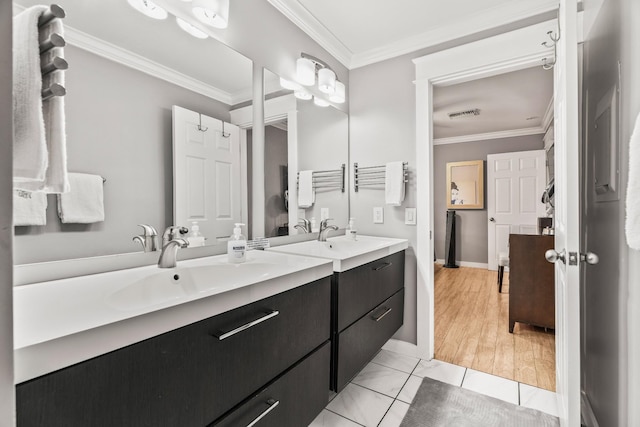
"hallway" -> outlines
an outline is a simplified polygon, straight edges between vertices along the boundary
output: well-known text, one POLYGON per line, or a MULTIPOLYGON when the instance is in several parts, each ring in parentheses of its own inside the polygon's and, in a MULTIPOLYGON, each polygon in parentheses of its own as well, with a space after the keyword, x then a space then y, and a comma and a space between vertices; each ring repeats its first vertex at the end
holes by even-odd
POLYGON ((505 276, 502 295, 498 293, 495 272, 476 268, 463 267, 456 269, 447 269, 436 263, 434 271, 435 313, 435 359, 487 373, 548 390, 555 391, 555 339, 554 332, 516 322, 513 335, 508 332, 509 285, 508 272, 505 276))

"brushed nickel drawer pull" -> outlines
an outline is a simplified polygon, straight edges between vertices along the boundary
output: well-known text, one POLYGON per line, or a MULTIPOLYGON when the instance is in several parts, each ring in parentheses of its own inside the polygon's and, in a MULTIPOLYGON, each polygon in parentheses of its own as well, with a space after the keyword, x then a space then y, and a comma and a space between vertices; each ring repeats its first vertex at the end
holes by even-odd
POLYGON ((378 266, 371 268, 375 271, 383 270, 384 269, 392 265, 392 263, 390 262, 386 262, 378 266))
POLYGON ((276 316, 279 314, 279 311, 275 310, 266 315, 236 328, 230 331, 222 333, 218 335, 214 335, 221 341, 234 335, 238 333, 248 329, 256 325, 276 316))
POLYGON ((386 309, 380 316, 376 317, 374 315, 373 320, 374 320, 377 322, 378 322, 389 313, 392 311, 392 308, 386 308, 386 309))
POLYGON ((247 427, 252 427, 256 424, 264 417, 267 415, 278 406, 280 402, 276 400, 272 399, 269 399, 266 403, 270 405, 268 408, 257 417, 249 424, 248 423, 247 427))

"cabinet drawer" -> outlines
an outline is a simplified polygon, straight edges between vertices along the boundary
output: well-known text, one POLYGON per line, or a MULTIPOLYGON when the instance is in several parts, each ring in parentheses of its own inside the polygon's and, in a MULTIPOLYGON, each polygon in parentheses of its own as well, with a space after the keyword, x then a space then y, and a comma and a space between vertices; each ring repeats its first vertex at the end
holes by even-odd
POLYGON ((330 344, 326 343, 320 348, 271 384, 244 403, 224 418, 212 425, 222 427, 241 427, 248 426, 259 418, 255 426, 266 427, 295 427, 308 426, 327 404, 329 395, 329 378, 330 344))
POLYGON ((335 370, 334 377, 335 390, 340 391, 374 356, 385 343, 403 325, 404 289, 402 289, 368 313, 357 322, 339 334, 335 341, 337 345, 337 362, 334 366, 335 370))
POLYGON ((269 382, 311 351, 329 339, 330 281, 328 277, 317 281, 164 334, 79 364, 21 384, 17 385, 18 426, 136 426, 201 426, 209 424, 269 382), (252 328, 244 326, 258 320, 252 328))
POLYGON ((334 285, 337 298, 337 331, 343 330, 399 290, 404 287, 404 265, 405 253, 402 251, 342 273, 334 273, 334 285))

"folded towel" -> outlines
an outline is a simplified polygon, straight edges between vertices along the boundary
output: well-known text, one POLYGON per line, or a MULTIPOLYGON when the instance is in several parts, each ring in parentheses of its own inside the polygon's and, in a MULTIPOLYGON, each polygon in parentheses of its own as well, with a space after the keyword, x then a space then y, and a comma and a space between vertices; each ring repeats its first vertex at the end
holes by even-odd
POLYGON ((45 193, 39 192, 32 192, 21 190, 14 190, 13 201, 13 210, 14 226, 42 226, 46 225, 46 219, 47 197, 45 193))
POLYGON ((48 160, 41 94, 42 87, 38 35, 38 19, 48 8, 44 6, 33 6, 16 15, 13 20, 13 100, 14 122, 14 149, 13 158, 15 186, 19 188, 37 187, 43 183, 45 179, 48 160))
POLYGON ((64 97, 53 97, 43 103, 41 93, 43 85, 47 87, 54 83, 64 86, 64 71, 60 70, 50 73, 43 80, 40 69, 41 62, 46 63, 56 56, 64 57, 63 47, 57 47, 40 56, 38 37, 45 39, 53 32, 63 35, 64 30, 62 20, 56 18, 43 28, 38 28, 38 18, 49 8, 45 6, 35 6, 24 11, 14 19, 14 76, 19 76, 14 81, 14 157, 14 188, 51 193, 61 193, 69 190, 66 160, 66 136, 64 106, 64 97))
POLYGON ((636 120, 634 129, 629 144, 629 165, 628 182, 626 198, 626 218, 625 227, 627 243, 631 249, 640 250, 640 114, 636 120))
POLYGON ((313 171, 309 170, 299 172, 298 193, 298 207, 303 208, 308 208, 314 205, 315 199, 315 192, 313 188, 313 171))
POLYGON ((91 223, 104 221, 104 214, 103 179, 100 175, 95 175, 79 173, 69 173, 69 179, 70 191, 62 194, 58 194, 58 213, 62 223, 91 223))
POLYGON ((386 164, 385 177, 385 200, 386 204, 394 206, 400 206, 404 200, 405 194, 405 186, 404 167, 403 162, 399 161, 400 162, 391 162, 386 164))

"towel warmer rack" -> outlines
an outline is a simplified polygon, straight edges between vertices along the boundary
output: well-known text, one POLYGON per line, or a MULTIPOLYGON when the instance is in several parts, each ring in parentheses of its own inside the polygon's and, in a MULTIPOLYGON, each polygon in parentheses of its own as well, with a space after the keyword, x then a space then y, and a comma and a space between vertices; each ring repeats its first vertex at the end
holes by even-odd
MULTIPOLYGON (((312 186, 314 190, 319 189, 340 189, 344 194, 345 190, 345 175, 346 165, 342 163, 340 169, 330 170, 313 171, 312 176, 312 186)), ((299 171, 297 177, 297 184, 299 188, 299 171)))
MULTIPOLYGON (((359 188, 365 186, 385 186, 386 165, 380 165, 363 167, 359 166, 357 162, 354 162, 354 186, 355 192, 358 192, 359 188)), ((408 168, 408 162, 403 162, 404 183, 408 182, 409 173, 408 168)))
MULTIPOLYGON (((68 69, 68 64, 66 60, 60 56, 54 54, 54 49, 64 47, 66 42, 62 35, 54 32, 47 35, 45 31, 47 25, 51 23, 54 19, 60 19, 65 18, 66 14, 63 8, 56 4, 52 4, 40 17, 38 21, 39 33, 39 51, 41 56, 41 60, 47 60, 41 64, 41 70, 43 78, 48 75, 56 71, 68 69)), ((43 87, 41 94, 43 102, 53 97, 66 95, 66 88, 58 82, 51 82, 47 87, 43 87)))

